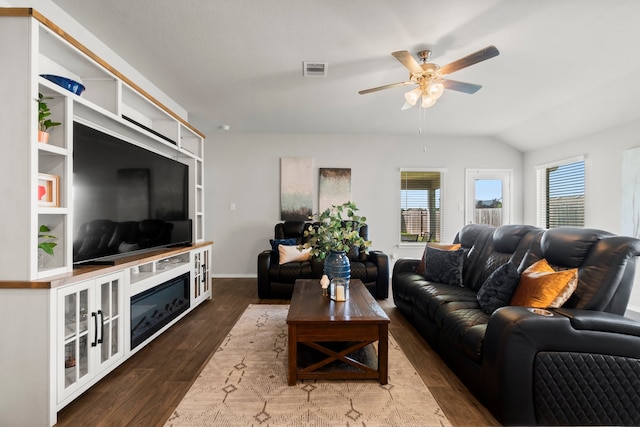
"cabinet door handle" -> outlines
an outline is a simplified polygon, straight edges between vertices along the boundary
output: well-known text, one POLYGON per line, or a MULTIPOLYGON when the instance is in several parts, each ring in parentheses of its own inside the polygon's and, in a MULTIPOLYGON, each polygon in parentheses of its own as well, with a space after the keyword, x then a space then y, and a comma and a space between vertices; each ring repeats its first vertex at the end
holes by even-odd
POLYGON ((94 321, 94 329, 95 333, 94 340, 91 344, 92 347, 95 347, 97 344, 98 329, 97 316, 96 312, 92 312, 91 315, 93 317, 94 321))
MULTIPOLYGON (((100 339, 97 340, 97 343, 103 343, 104 333, 104 316, 102 311, 100 310, 98 310, 98 314, 100 315, 100 339)), ((97 335, 97 330, 96 332, 96 337, 97 335)), ((96 327, 97 329, 97 324, 96 327)))

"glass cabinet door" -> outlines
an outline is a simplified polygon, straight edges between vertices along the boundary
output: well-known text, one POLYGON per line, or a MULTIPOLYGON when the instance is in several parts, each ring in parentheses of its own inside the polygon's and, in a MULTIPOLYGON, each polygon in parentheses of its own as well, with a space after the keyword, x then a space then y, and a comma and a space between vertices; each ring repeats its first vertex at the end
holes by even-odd
POLYGON ((209 250, 194 252, 193 264, 192 281, 193 285, 191 299, 192 303, 209 297, 210 288, 209 269, 209 250))
POLYGON ((92 338, 90 328, 90 309, 91 291, 90 287, 74 287, 60 294, 59 301, 61 305, 63 318, 59 327, 63 341, 62 346, 62 357, 58 357, 59 371, 62 377, 58 383, 64 390, 68 389, 88 378, 90 370, 90 347, 92 338))
POLYGON ((110 277, 99 281, 100 292, 99 317, 99 326, 100 364, 102 365, 110 361, 114 356, 123 354, 123 344, 121 312, 121 281, 119 277, 110 277))
POLYGON ((201 282, 203 285, 203 292, 206 293, 208 292, 210 287, 209 268, 209 250, 203 251, 203 255, 201 271, 201 282))
POLYGON ((123 283, 124 273, 115 274, 58 289, 58 354, 57 358, 58 392, 58 402, 62 401, 90 382, 101 371, 108 368, 124 356, 124 322, 122 318, 124 300, 123 283))
POLYGON ((199 298, 201 291, 200 281, 201 263, 201 254, 202 253, 198 252, 194 254, 194 262, 193 285, 193 292, 192 299, 196 300, 195 299, 199 298))

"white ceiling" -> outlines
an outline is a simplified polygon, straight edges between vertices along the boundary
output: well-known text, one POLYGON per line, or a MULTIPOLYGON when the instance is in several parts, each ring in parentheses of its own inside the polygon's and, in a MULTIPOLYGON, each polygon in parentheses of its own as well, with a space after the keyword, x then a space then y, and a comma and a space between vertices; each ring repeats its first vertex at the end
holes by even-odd
POLYGON ((418 134, 419 127, 431 135, 484 135, 494 137, 525 152, 640 118, 640 23, 640 1, 634 0, 257 0, 111 0, 107 1, 53 0, 58 5, 188 111, 190 123, 212 138, 222 124, 231 126, 231 132, 377 134, 418 134), (406 80, 408 71, 390 55, 391 51, 432 49, 432 61, 442 66, 492 44, 501 51, 499 56, 451 74, 452 79, 484 85, 474 96, 447 90, 437 104, 420 115, 419 108, 402 111, 404 87, 359 96, 358 90, 406 80), (302 77, 303 61, 329 62, 327 77, 302 77))

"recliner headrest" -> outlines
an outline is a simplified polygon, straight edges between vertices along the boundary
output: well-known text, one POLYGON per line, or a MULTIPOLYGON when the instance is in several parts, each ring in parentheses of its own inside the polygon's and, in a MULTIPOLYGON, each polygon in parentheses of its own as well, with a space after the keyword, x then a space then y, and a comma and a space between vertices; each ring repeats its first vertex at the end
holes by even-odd
POLYGON ((601 230, 572 227, 558 227, 546 231, 542 237, 541 242, 541 249, 543 257, 552 265, 570 268, 576 268, 580 266, 594 245, 601 239, 614 236, 614 234, 601 230))
POLYGON ((484 231, 496 228, 494 226, 483 224, 470 224, 465 226, 459 231, 457 241, 459 243, 465 248, 469 248, 473 246, 476 240, 480 234, 484 231))
POLYGON ((493 234, 493 247, 495 251, 503 253, 512 253, 516 251, 521 240, 525 235, 534 230, 539 230, 538 228, 528 225, 503 225, 496 229, 493 234))
POLYGON ((306 223, 303 221, 286 221, 282 223, 282 228, 284 236, 293 238, 297 238, 302 236, 306 227, 306 223))

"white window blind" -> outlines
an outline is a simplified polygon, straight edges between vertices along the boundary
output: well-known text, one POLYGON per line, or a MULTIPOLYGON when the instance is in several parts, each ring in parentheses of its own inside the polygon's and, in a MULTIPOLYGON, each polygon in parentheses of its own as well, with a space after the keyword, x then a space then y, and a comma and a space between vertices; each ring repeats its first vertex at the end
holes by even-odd
POLYGON ((585 171, 584 158, 554 164, 537 167, 537 218, 538 226, 545 228, 553 228, 563 226, 584 226, 585 216, 585 171))
POLYGON ((440 171, 401 171, 401 186, 400 191, 401 207, 401 242, 413 242, 440 241, 441 219, 440 201, 442 177, 440 171))

